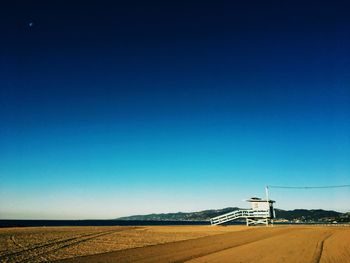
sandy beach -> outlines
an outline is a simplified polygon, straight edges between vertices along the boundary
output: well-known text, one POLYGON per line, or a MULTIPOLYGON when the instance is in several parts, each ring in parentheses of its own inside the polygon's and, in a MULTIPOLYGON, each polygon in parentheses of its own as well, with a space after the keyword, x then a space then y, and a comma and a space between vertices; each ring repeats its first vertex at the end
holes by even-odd
POLYGON ((0 229, 0 254, 1 262, 122 262, 277 262, 350 262, 350 227, 322 226, 285 226, 263 227, 228 226, 224 227, 200 226, 151 226, 143 227, 42 227, 20 228, 6 228, 0 229))

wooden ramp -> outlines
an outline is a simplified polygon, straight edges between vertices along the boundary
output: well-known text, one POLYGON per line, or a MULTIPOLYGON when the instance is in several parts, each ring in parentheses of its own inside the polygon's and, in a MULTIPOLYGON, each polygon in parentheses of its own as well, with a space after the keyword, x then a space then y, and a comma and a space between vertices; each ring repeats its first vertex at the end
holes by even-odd
POLYGON ((268 223, 268 219, 270 216, 269 210, 260 210, 244 209, 240 209, 242 210, 237 210, 215 217, 210 219, 211 225, 218 225, 226 223, 237 219, 244 218, 247 220, 247 225, 252 224, 256 224, 253 222, 264 223, 268 223))

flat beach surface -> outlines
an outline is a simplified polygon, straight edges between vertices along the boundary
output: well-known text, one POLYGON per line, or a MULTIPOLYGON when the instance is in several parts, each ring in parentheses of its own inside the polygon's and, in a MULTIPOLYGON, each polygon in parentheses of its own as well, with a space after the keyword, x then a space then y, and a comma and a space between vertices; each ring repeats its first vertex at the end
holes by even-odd
POLYGON ((107 262, 238 262, 323 262, 350 262, 350 227, 342 226, 276 226, 272 227, 220 226, 153 226, 121 227, 46 227, 6 228, 0 229, 0 262, 107 262))

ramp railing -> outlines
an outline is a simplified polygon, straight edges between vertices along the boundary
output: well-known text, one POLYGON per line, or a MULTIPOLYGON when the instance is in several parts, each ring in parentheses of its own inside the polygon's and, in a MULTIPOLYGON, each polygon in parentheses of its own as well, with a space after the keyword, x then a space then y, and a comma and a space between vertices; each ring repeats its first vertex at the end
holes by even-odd
POLYGON ((244 209, 240 209, 242 210, 237 210, 218 216, 210 219, 211 225, 217 225, 221 224, 238 219, 239 218, 267 218, 271 215, 269 215, 269 210, 260 210, 244 209))

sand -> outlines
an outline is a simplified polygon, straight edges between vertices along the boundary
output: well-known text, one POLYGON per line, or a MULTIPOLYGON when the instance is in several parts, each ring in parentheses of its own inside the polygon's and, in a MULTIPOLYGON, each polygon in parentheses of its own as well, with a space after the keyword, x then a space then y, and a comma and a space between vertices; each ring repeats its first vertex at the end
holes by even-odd
POLYGON ((149 226, 145 227, 65 227, 9 228, 0 229, 0 262, 107 262, 229 262, 322 262, 350 262, 350 227, 324 226, 276 226, 272 227, 218 226, 149 226))

